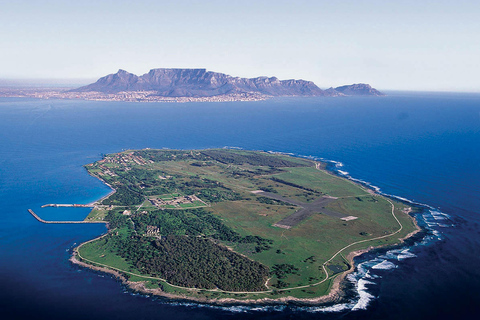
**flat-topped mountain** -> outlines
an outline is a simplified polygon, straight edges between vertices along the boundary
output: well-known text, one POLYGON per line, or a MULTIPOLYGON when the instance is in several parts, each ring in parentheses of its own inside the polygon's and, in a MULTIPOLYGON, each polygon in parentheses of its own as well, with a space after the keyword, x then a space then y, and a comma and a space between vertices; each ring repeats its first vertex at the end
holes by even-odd
POLYGON ((272 96, 321 96, 325 95, 323 90, 319 89, 312 81, 296 80, 280 80, 275 77, 239 78, 220 73, 208 71, 205 69, 153 69, 149 72, 141 76, 138 76, 123 70, 119 70, 116 74, 111 74, 101 78, 95 83, 73 90, 77 92, 84 92, 93 91, 107 93, 116 93, 126 91, 155 91, 157 95, 167 97, 204 97, 228 94, 254 92, 272 96))
MULTIPOLYGON (((107 94, 115 94, 121 92, 145 91, 152 92, 152 95, 163 97, 210 97, 222 95, 250 93, 256 93, 268 96, 330 96, 349 95, 349 93, 332 90, 322 90, 311 81, 299 80, 280 80, 275 77, 268 77, 246 78, 234 77, 222 73, 212 72, 205 69, 174 69, 161 68, 153 69, 140 77, 121 69, 117 73, 108 75, 89 85, 72 90, 70 92, 99 92, 107 94)), ((357 94, 361 91, 352 90, 348 91, 357 94)), ((365 94, 371 94, 364 90, 365 94)))

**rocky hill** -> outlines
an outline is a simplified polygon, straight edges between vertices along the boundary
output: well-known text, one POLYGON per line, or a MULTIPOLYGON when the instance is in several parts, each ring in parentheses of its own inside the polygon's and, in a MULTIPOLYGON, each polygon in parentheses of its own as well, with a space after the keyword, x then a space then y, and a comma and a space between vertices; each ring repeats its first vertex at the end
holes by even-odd
POLYGON ((108 75, 89 85, 72 90, 70 92, 99 92, 107 94, 115 94, 120 92, 141 91, 154 92, 153 95, 164 97, 210 97, 222 95, 249 93, 257 93, 269 96, 337 96, 354 94, 379 95, 372 93, 379 92, 367 85, 358 85, 346 86, 333 89, 323 90, 310 81, 300 80, 280 80, 275 77, 267 77, 247 78, 233 77, 222 73, 212 72, 205 69, 172 69, 161 68, 153 69, 140 77, 121 69, 117 73, 108 75), (357 90, 355 86, 368 86, 371 90, 357 90), (341 89, 346 87, 354 87, 350 89, 341 89))
POLYGON ((359 95, 380 96, 384 96, 384 94, 367 84, 365 84, 359 83, 361 84, 356 84, 348 85, 337 87, 334 90, 339 93, 345 95, 359 95))

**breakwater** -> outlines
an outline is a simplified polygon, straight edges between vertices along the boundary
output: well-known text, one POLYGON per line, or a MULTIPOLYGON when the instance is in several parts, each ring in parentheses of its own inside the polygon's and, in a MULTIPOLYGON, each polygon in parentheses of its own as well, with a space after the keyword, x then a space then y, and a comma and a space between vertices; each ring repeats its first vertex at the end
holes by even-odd
POLYGON ((28 212, 37 220, 42 223, 51 224, 84 224, 101 223, 106 224, 109 222, 101 221, 48 221, 44 220, 37 215, 32 209, 28 209, 28 212))
POLYGON ((93 205, 75 204, 46 204, 42 206, 41 207, 41 208, 50 207, 90 207, 93 205))

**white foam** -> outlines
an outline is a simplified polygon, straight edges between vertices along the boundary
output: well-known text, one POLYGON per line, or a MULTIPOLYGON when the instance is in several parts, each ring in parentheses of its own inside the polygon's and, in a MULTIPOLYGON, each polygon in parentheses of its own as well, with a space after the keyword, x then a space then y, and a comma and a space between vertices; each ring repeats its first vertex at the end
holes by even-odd
POLYGON ((347 176, 349 173, 345 171, 339 170, 338 171, 339 173, 345 176, 347 176))
POLYGON ((390 250, 386 252, 387 253, 378 257, 378 258, 383 259, 396 259, 399 254, 400 254, 401 250, 399 249, 393 249, 395 250, 390 250))
POLYGON ((359 310, 365 310, 367 307, 369 303, 374 297, 374 296, 367 292, 367 288, 366 285, 369 284, 374 284, 374 283, 367 280, 361 279, 359 279, 357 285, 357 291, 359 295, 359 298, 356 304, 353 306, 352 311, 359 310))
POLYGON ((434 219, 439 220, 445 220, 450 218, 450 216, 440 211, 436 210, 430 210, 431 214, 432 215, 434 219))
MULTIPOLYGON (((371 267, 371 261, 365 261, 367 262, 360 263, 357 267, 357 269, 356 274, 360 277, 362 277, 366 275, 369 271, 369 267, 371 267)), ((356 280, 352 273, 348 276, 352 278, 351 281, 356 282, 356 280)))
POLYGON ((399 261, 402 260, 410 258, 412 258, 416 257, 416 255, 410 252, 409 249, 406 249, 400 252, 402 253, 398 255, 397 258, 399 261))
POLYGON ((385 260, 380 263, 373 266, 372 269, 379 270, 387 270, 396 268, 397 266, 391 262, 386 260, 385 260))
POLYGON ((338 304, 331 306, 323 307, 319 307, 311 308, 307 311, 314 312, 325 312, 323 313, 332 312, 340 312, 342 311, 351 309, 353 306, 352 304, 346 303, 341 303, 343 304, 338 304))
POLYGON ((369 279, 373 279, 382 278, 378 275, 375 275, 370 273, 370 271, 369 271, 365 274, 364 278, 369 279))
POLYGON ((450 216, 438 210, 434 209, 430 209, 422 214, 422 218, 425 222, 430 228, 430 229, 433 233, 433 227, 449 227, 453 226, 453 225, 450 220, 450 216))
POLYGON ((230 146, 224 146, 223 149, 230 149, 243 150, 243 149, 242 147, 230 146))

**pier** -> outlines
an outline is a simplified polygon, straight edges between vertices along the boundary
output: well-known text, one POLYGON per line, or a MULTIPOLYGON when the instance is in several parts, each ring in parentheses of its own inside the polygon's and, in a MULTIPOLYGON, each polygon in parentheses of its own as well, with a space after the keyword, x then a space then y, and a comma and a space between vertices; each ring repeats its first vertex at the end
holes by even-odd
POLYGON ((108 222, 104 221, 48 221, 44 220, 37 215, 32 209, 28 209, 28 212, 37 220, 42 223, 49 224, 86 224, 99 223, 108 224, 108 222))
POLYGON ((50 207, 92 207, 92 205, 78 204, 46 204, 42 206, 41 207, 41 208, 50 207))

